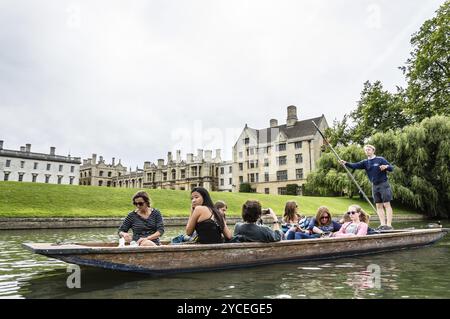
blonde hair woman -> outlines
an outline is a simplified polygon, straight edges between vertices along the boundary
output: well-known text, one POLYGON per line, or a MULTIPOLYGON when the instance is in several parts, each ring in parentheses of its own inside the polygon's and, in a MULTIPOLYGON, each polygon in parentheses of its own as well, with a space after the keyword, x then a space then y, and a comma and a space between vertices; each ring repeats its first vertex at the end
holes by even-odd
POLYGON ((369 215, 365 213, 360 206, 356 205, 349 206, 347 214, 350 216, 351 221, 343 224, 339 231, 333 234, 333 237, 345 237, 362 236, 367 235, 369 219, 369 215))

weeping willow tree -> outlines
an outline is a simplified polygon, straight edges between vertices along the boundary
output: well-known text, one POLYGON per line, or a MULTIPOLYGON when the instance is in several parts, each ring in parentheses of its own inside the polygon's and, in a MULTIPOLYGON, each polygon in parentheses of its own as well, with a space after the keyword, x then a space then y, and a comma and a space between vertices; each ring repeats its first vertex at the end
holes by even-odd
MULTIPOLYGON (((351 198, 359 193, 358 189, 351 180, 343 167, 338 162, 334 154, 328 150, 318 161, 316 170, 308 175, 306 184, 305 185, 305 194, 311 195, 330 196, 328 195, 341 196, 348 196, 351 198)), ((366 158, 363 150, 361 147, 354 145, 343 147, 339 147, 335 150, 341 158, 350 162, 357 162, 366 158)), ((366 194, 370 191, 371 187, 364 170, 355 170, 353 175, 366 194)))
POLYGON ((394 172, 390 174, 390 182, 395 199, 410 207, 417 209, 432 217, 450 217, 450 211, 450 117, 444 116, 435 116, 424 120, 419 124, 408 126, 400 130, 375 134, 369 141, 377 147, 377 153, 389 160, 395 167, 394 172))

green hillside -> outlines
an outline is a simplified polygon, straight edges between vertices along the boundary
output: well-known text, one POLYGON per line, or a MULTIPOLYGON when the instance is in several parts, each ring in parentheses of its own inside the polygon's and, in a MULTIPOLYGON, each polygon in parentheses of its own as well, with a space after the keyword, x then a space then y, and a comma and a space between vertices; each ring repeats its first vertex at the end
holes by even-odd
MULTIPOLYGON (((131 198, 138 189, 126 189, 86 186, 58 185, 34 183, 6 182, 0 182, 0 217, 122 217, 134 208, 131 204, 131 198)), ((257 194, 235 193, 211 192, 213 201, 224 200, 228 205, 229 211, 226 216, 240 216, 242 204, 248 199, 259 199, 263 207, 270 207, 274 209, 278 216, 282 216, 286 200, 296 200, 300 208, 300 212, 310 215, 314 215, 318 207, 322 205, 328 206, 335 217, 346 211, 348 206, 353 203, 359 203, 369 214, 374 214, 367 203, 354 199, 327 197, 283 196, 257 194)), ((152 206, 160 209, 164 217, 180 217, 189 215, 190 201, 190 193, 186 191, 160 190, 146 189, 152 199, 152 206)), ((393 207, 395 214, 417 215, 417 213, 393 207)))

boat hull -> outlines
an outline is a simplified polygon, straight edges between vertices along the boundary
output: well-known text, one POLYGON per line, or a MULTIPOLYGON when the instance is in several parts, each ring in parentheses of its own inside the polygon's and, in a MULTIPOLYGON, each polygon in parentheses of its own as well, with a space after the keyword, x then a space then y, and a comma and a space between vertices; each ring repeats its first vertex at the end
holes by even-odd
POLYGON ((285 241, 270 243, 240 243, 205 245, 196 244, 178 245, 164 245, 156 247, 129 247, 119 248, 112 244, 96 244, 92 243, 80 244, 54 245, 46 243, 23 244, 26 248, 36 253, 77 265, 90 266, 114 270, 127 271, 159 275, 172 273, 205 271, 249 267, 260 265, 307 261, 364 255, 430 245, 447 235, 448 229, 427 229, 421 230, 403 231, 349 238, 326 238, 285 241))

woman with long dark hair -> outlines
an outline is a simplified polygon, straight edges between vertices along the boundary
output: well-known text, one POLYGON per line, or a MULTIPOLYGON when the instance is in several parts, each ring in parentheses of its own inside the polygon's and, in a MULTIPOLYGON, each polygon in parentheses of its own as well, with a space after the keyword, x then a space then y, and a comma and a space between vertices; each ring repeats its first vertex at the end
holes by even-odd
POLYGON ((203 244, 224 243, 224 237, 228 240, 232 239, 232 234, 228 227, 222 214, 215 208, 208 191, 202 187, 196 187, 191 192, 191 213, 186 228, 186 234, 190 236, 196 230, 198 237, 198 242, 203 244))

